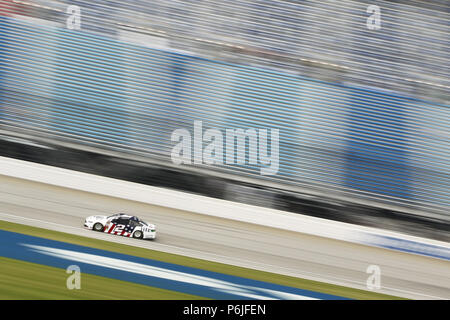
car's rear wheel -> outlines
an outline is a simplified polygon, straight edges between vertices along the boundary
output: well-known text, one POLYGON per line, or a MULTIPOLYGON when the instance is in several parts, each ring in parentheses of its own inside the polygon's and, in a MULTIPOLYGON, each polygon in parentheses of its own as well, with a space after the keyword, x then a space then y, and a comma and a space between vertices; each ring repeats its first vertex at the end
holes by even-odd
POLYGON ((100 223, 95 223, 93 227, 94 232, 95 231, 98 231, 99 232, 103 230, 103 225, 100 223))
POLYGON ((141 239, 143 238, 143 234, 142 231, 137 230, 137 231, 134 232, 133 237, 134 238, 141 239))

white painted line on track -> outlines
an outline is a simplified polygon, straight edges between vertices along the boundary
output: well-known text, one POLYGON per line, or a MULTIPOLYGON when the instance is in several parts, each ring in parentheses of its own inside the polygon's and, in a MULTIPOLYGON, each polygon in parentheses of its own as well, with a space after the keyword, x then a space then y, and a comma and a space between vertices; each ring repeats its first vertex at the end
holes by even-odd
POLYGON ((208 287, 216 291, 236 295, 246 298, 250 298, 262 300, 282 299, 297 300, 317 300, 313 296, 296 294, 282 291, 265 288, 259 288, 249 285, 245 285, 215 278, 210 276, 189 273, 187 272, 168 269, 151 265, 134 262, 110 257, 63 249, 29 244, 22 244, 36 252, 55 257, 89 264, 111 269, 140 274, 148 276, 191 284, 208 287))

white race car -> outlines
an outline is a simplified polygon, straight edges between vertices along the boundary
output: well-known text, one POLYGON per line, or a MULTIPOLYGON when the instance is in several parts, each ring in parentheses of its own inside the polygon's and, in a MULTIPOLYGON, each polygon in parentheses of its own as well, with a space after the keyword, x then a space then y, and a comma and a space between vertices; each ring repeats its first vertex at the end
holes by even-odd
POLYGON ((121 213, 109 216, 103 216, 99 215, 87 217, 84 223, 84 227, 95 231, 135 238, 142 239, 156 239, 156 229, 155 225, 146 223, 137 217, 121 213))

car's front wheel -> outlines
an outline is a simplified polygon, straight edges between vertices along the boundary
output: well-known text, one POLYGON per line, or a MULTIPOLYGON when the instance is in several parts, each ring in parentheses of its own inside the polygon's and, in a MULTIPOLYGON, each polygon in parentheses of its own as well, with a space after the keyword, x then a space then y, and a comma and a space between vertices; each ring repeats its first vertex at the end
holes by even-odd
POLYGON ((137 231, 134 232, 133 237, 134 238, 141 239, 143 238, 143 234, 142 231, 137 230, 137 231))
POLYGON ((99 231, 97 232, 103 231, 103 225, 100 223, 95 223, 93 227, 94 232, 95 231, 99 231))

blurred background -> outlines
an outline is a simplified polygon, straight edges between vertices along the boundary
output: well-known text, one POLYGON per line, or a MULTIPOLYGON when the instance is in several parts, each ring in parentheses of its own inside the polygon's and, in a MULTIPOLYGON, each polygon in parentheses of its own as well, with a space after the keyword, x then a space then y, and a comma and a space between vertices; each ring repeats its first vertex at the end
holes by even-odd
POLYGON ((439 0, 379 1, 200 0, 138 0, 106 1, 0 0, 0 155, 32 161, 240 202, 370 226, 374 226, 449 241, 450 235, 450 1, 439 0), (191 130, 195 120, 202 120, 204 128, 240 128, 279 129, 279 170, 276 175, 262 176, 256 165, 174 165, 169 157, 174 144, 170 138, 174 130, 184 128, 191 130), (380 7, 379 28, 369 28, 368 21, 373 13, 368 11, 369 4, 380 7), (80 15, 75 11, 67 10, 77 5, 80 15))

